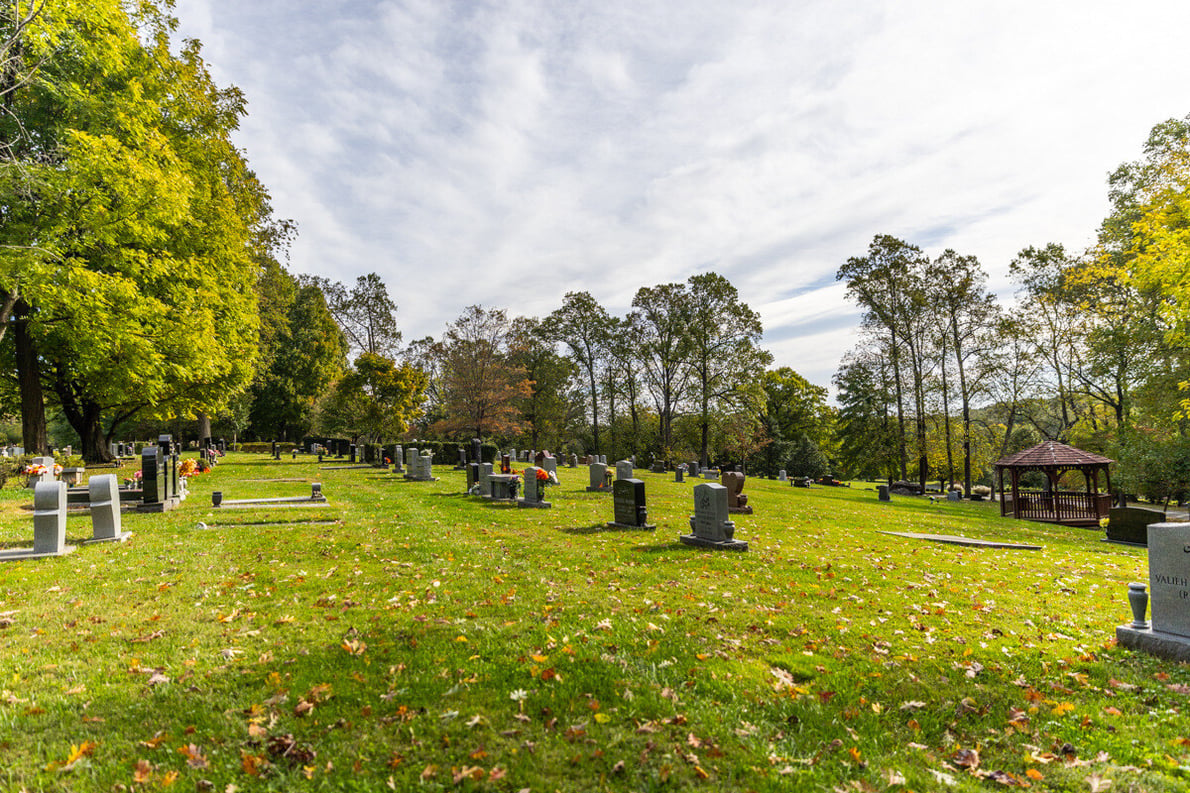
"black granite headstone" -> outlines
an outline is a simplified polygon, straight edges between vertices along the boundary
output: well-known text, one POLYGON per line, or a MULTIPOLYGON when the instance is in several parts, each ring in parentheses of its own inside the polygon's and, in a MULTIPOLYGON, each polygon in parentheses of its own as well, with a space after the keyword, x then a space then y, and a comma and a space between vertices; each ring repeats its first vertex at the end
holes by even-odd
POLYGON ((613 525, 634 528, 656 528, 648 524, 645 497, 645 483, 641 480, 633 478, 616 479, 613 485, 613 496, 614 518, 613 525))

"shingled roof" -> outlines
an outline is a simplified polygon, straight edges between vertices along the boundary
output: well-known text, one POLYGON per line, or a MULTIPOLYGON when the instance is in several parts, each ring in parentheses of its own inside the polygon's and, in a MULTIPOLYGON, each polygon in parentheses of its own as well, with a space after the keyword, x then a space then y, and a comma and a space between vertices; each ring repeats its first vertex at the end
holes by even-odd
POLYGON ((1088 465, 1102 465, 1112 463, 1111 459, 1054 441, 1047 441, 1033 447, 1002 458, 994 464, 999 467, 1071 468, 1088 465))

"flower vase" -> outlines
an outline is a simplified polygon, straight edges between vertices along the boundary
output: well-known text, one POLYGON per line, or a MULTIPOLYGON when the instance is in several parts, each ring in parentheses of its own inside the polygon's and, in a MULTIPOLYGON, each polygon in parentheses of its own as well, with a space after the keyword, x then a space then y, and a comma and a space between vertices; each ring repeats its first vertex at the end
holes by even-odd
POLYGON ((1131 627, 1137 629, 1148 629, 1150 624, 1146 617, 1147 608, 1149 597, 1146 591, 1146 584, 1134 582, 1129 584, 1128 597, 1133 615, 1133 621, 1131 627))

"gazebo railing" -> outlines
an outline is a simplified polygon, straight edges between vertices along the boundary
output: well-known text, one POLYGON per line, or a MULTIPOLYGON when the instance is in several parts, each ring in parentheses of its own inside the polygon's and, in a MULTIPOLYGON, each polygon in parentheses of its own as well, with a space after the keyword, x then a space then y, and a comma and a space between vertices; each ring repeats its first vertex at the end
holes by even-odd
POLYGON ((1002 514, 1014 514, 1019 518, 1047 521, 1095 521, 1110 514, 1111 496, 1107 494, 1089 493, 1077 491, 1032 491, 1018 490, 1018 500, 1014 503, 1011 491, 1004 493, 1004 502, 1002 506, 1002 514))

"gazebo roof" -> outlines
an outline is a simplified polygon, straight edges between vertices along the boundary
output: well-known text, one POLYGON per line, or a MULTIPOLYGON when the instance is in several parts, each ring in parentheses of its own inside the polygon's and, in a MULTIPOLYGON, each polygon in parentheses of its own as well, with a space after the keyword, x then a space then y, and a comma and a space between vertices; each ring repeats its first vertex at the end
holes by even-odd
POLYGON ((1033 447, 1002 458, 995 463, 997 467, 1020 468, 1077 468, 1085 466, 1102 466, 1115 462, 1109 458, 1054 441, 1047 441, 1033 447))

